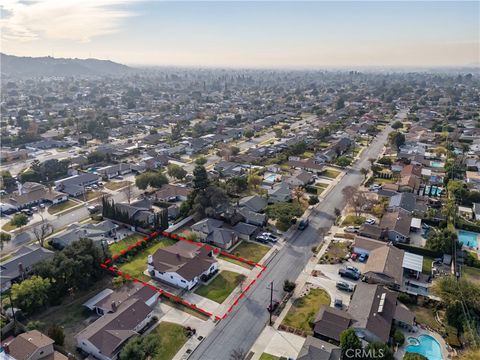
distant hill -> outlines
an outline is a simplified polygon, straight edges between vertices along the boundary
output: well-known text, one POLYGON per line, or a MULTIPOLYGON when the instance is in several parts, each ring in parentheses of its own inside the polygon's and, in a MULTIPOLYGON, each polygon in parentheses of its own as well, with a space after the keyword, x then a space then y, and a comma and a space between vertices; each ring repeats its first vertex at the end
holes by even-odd
POLYGON ((134 69, 127 66, 107 60, 89 59, 73 59, 46 57, 21 57, 0 53, 0 67, 2 75, 7 76, 25 78, 48 76, 90 76, 113 75, 120 75, 128 72, 134 69))

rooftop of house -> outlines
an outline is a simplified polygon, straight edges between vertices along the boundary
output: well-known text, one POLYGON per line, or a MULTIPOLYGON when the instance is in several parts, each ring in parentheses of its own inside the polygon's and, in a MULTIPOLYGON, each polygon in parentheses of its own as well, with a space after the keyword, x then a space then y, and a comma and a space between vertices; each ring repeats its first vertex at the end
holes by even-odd
POLYGON ((380 285, 367 284, 362 282, 357 285, 355 291, 352 296, 347 312, 355 321, 354 328, 365 328, 377 336, 382 342, 388 342, 390 332, 396 309, 397 293, 386 288, 380 285))
POLYGON ((364 269, 364 274, 372 273, 379 274, 383 274, 393 279, 396 284, 401 285, 403 277, 403 270, 404 250, 399 249, 390 244, 386 244, 370 251, 368 259, 364 269))
POLYGON ((204 272, 213 264, 217 262, 211 251, 207 250, 203 247, 183 241, 180 241, 171 246, 157 250, 152 256, 152 264, 157 271, 162 272, 175 272, 187 280, 190 281, 204 272))

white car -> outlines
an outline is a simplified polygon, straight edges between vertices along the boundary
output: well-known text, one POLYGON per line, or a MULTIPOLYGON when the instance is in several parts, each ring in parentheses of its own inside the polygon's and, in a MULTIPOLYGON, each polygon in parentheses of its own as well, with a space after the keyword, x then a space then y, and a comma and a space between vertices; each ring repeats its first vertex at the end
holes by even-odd
POLYGON ((374 185, 370 185, 369 188, 372 191, 377 191, 383 188, 382 187, 382 186, 378 184, 372 184, 374 185))
POLYGON ((351 226, 349 226, 344 228, 344 232, 349 233, 357 233, 359 232, 359 228, 357 227, 351 226))
POLYGON ((370 225, 374 225, 376 222, 376 220, 372 218, 370 218, 366 220, 365 223, 370 225))

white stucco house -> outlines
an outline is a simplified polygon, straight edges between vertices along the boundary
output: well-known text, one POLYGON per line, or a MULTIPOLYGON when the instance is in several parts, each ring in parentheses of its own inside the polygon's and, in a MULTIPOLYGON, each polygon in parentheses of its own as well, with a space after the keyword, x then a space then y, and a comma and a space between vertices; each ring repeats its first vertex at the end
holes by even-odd
POLYGON ((171 246, 157 250, 153 255, 149 255, 147 269, 152 277, 178 287, 185 289, 190 290, 198 283, 202 276, 208 276, 218 271, 218 263, 212 251, 184 241, 180 241, 171 246))

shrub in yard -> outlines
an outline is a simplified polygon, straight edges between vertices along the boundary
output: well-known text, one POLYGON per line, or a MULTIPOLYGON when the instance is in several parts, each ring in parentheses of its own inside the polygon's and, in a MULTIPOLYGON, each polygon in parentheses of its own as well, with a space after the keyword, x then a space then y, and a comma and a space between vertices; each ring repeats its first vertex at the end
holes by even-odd
POLYGON ((296 287, 295 283, 287 279, 285 279, 283 287, 284 291, 288 292, 292 292, 295 288, 296 287))
POLYGON ((310 196, 308 201, 309 205, 314 205, 318 203, 319 201, 318 196, 310 196))
POLYGON ((393 335, 393 337, 394 343, 400 346, 404 344, 405 340, 405 336, 404 335, 400 330, 396 329, 393 335))
POLYGON ((406 304, 415 304, 417 303, 416 298, 415 296, 404 293, 400 293, 398 296, 398 299, 401 303, 406 304))
POLYGON ((64 344, 64 340, 65 336, 63 330, 63 328, 58 325, 54 324, 49 327, 47 334, 52 340, 54 340, 56 345, 63 346, 64 344))

